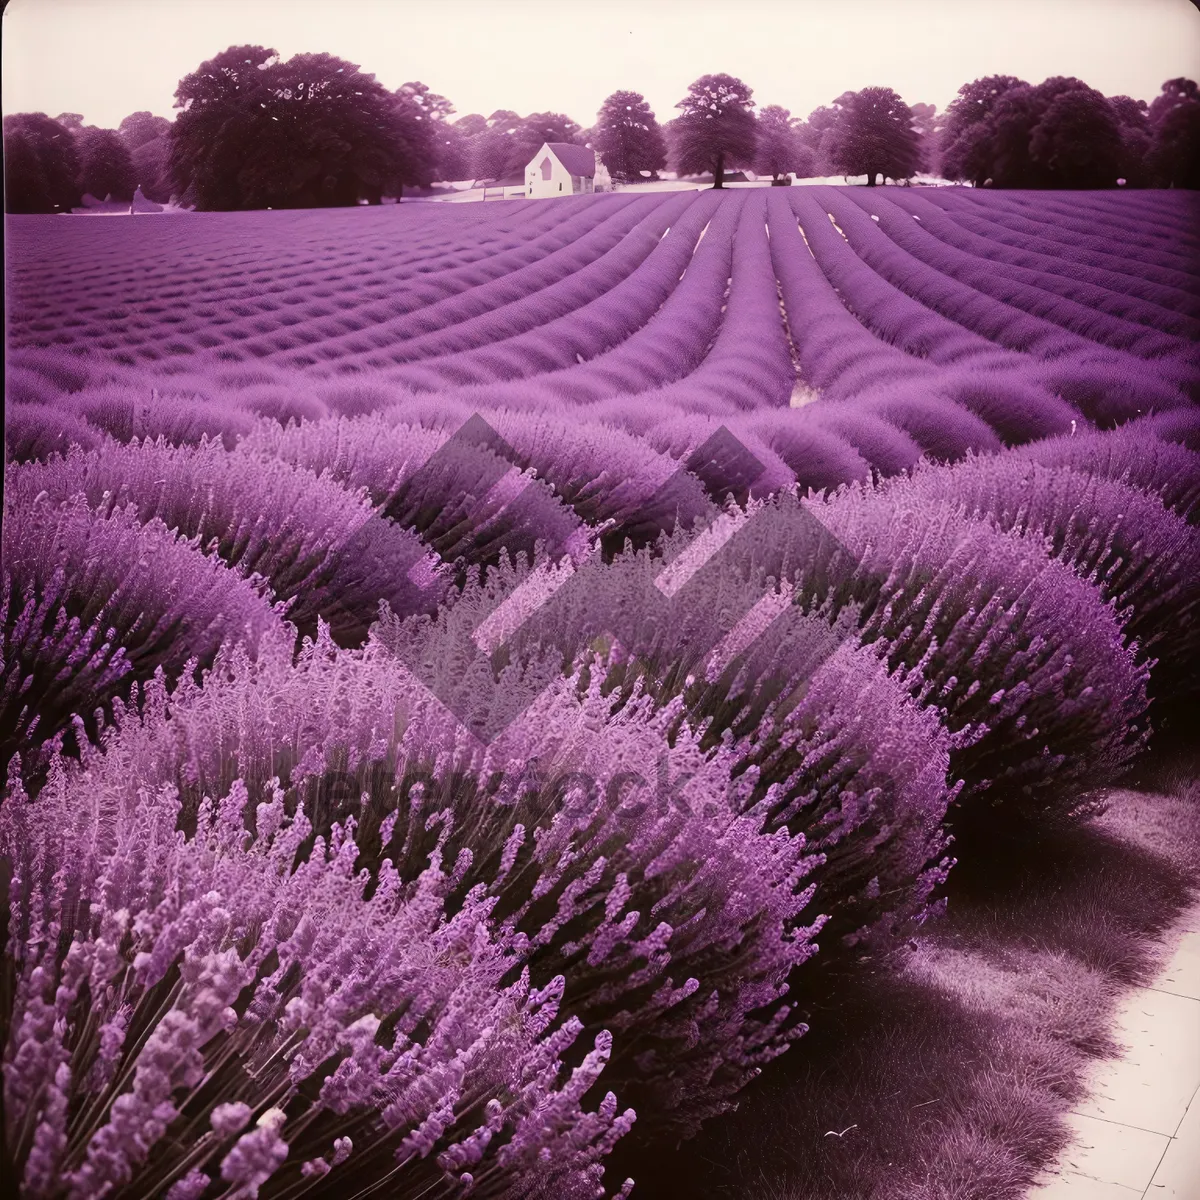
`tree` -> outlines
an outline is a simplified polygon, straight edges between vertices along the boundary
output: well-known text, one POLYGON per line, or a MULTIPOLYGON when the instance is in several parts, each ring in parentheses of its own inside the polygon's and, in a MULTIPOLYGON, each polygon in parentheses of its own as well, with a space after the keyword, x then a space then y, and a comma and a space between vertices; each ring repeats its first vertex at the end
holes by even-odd
MULTIPOLYGON (((965 85, 950 107, 943 142, 942 172, 949 178, 969 179, 977 186, 990 180, 994 186, 1031 188, 1115 186, 1118 177, 1124 177, 1130 157, 1118 110, 1099 92, 1074 77, 1053 76, 1034 86, 1007 76, 993 76, 965 85)), ((1125 98, 1127 119, 1135 122, 1136 103, 1125 98)))
POLYGON ((480 114, 469 114, 460 118, 452 124, 465 137, 475 136, 484 131, 488 128, 488 120, 480 114))
POLYGON ((1118 122, 1106 98, 1098 91, 1081 84, 1060 90, 1046 106, 1032 130, 1030 138, 1030 158, 1045 172, 1046 186, 1077 188, 1114 187, 1122 166, 1123 149, 1118 122))
POLYGON ((930 173, 937 168, 937 145, 938 117, 935 104, 918 103, 909 106, 912 113, 912 126, 918 137, 918 170, 930 173))
MULTIPOLYGON (((441 136, 453 107, 445 98, 428 90, 422 83, 404 85, 395 93, 389 128, 385 123, 388 117, 381 117, 380 130, 387 128, 394 138, 390 150, 397 158, 390 170, 382 169, 378 172, 383 178, 380 184, 364 176, 360 192, 372 203, 380 203, 380 197, 376 189, 381 186, 393 191, 399 200, 404 185, 428 188, 437 176, 441 136)), ((363 127, 364 143, 372 141, 369 127, 363 127)), ((382 153, 386 148, 381 141, 378 148, 382 153)))
POLYGON ((504 175, 512 155, 513 137, 523 121, 518 114, 510 110, 496 110, 486 119, 484 128, 476 130, 470 137, 468 156, 470 164, 470 174, 477 179, 498 179, 504 175))
POLYGON ((130 150, 117 131, 84 126, 76 135, 80 162, 78 184, 81 191, 102 200, 108 196, 120 201, 131 201, 138 182, 130 150))
POLYGON ((84 125, 84 118, 82 114, 74 113, 61 113, 53 119, 59 124, 73 132, 80 130, 84 125))
POLYGON ((593 148, 613 178, 620 181, 627 181, 646 173, 653 175, 665 167, 667 158, 665 138, 652 110, 643 96, 635 91, 616 91, 605 100, 599 113, 591 142, 593 148))
POLYGON ((169 167, 171 122, 167 119, 143 110, 129 115, 122 120, 117 130, 131 154, 134 176, 144 195, 154 201, 166 204, 173 191, 169 167))
POLYGON ((1187 104, 1200 98, 1200 89, 1195 81, 1181 77, 1164 82, 1159 94, 1150 105, 1148 112, 1149 123, 1156 128, 1173 109, 1187 104))
POLYGON ((947 110, 939 142, 940 158, 940 173, 947 179, 969 181, 980 187, 991 175, 994 130, 989 122, 1002 99, 1012 90, 1030 86, 1015 76, 994 75, 981 78, 963 85, 947 110))
POLYGON ((410 82, 402 85, 398 92, 407 96, 420 111, 430 120, 447 122, 455 110, 451 102, 445 97, 431 91, 423 82, 410 82))
POLYGON ((875 186, 876 174, 896 179, 910 177, 917 169, 919 161, 919 138, 913 126, 913 112, 891 88, 869 87, 851 94, 833 127, 829 150, 830 163, 836 173, 867 176, 868 186, 875 186))
POLYGON ((443 122, 435 125, 436 139, 436 148, 435 159, 438 177, 442 180, 459 180, 468 179, 471 174, 471 164, 469 154, 469 139, 455 122, 443 122))
POLYGON ((377 204, 385 190, 399 196, 403 185, 424 185, 431 181, 436 147, 431 118, 422 107, 423 98, 402 90, 394 95, 356 65, 328 54, 300 54, 282 63, 274 50, 256 46, 231 47, 182 80, 176 93, 176 107, 182 109, 171 130, 171 170, 176 187, 194 197, 198 207, 210 209, 273 208, 355 204, 361 197, 377 204))
POLYGON ((450 118, 455 111, 451 102, 445 97, 432 91, 423 82, 416 81, 402 84, 395 94, 402 110, 410 115, 412 126, 423 126, 425 137, 421 138, 420 155, 424 169, 418 172, 424 186, 434 179, 459 179, 463 173, 453 173, 463 165, 459 139, 451 132, 450 118))
POLYGON ((68 211, 80 202, 80 193, 76 182, 79 174, 79 158, 74 136, 70 130, 42 112, 6 115, 3 120, 4 172, 6 211, 17 213, 68 211))
POLYGON ((832 174, 828 161, 828 150, 833 127, 836 123, 839 111, 834 105, 817 107, 806 120, 797 123, 796 132, 799 139, 810 151, 813 157, 813 174, 832 174))
POLYGON ((487 130, 487 120, 481 114, 469 114, 455 121, 446 120, 435 124, 437 139, 436 159, 440 177, 444 180, 465 180, 473 177, 475 161, 475 138, 487 130))
POLYGON ((153 140, 167 136, 171 130, 171 121, 166 118, 153 115, 148 111, 143 110, 129 115, 120 122, 117 131, 131 152, 153 140))
POLYGON ((27 214, 53 211, 48 179, 34 140, 23 131, 17 130, 10 133, 6 125, 4 136, 4 168, 5 208, 8 213, 27 214))
POLYGON ((275 50, 250 45, 230 48, 204 63, 180 82, 175 94, 175 107, 182 110, 173 123, 170 142, 170 171, 176 190, 192 198, 199 208, 232 210, 243 207, 238 173, 254 154, 255 110, 264 109, 271 98, 266 71, 278 58, 275 50))
POLYGON ((1148 106, 1145 100, 1136 100, 1124 94, 1108 98, 1109 105, 1117 122, 1122 146, 1119 178, 1124 178, 1129 187, 1144 187, 1149 185, 1150 177, 1148 162, 1152 141, 1152 132, 1148 117, 1148 106))
POLYGON ((1148 120, 1152 133, 1152 142, 1146 161, 1158 186, 1171 187, 1200 188, 1200 91, 1194 81, 1181 78, 1168 81, 1149 107, 1148 120))
POLYGON ((795 121, 787 109, 777 105, 769 105, 761 109, 758 116, 754 170, 761 175, 770 175, 774 183, 780 183, 793 172, 802 177, 810 173, 815 159, 813 153, 798 135, 795 121))
POLYGON ((752 90, 741 81, 727 74, 704 75, 690 85, 686 96, 676 106, 682 113, 672 124, 676 169, 681 174, 713 173, 714 188, 722 188, 726 167, 749 167, 753 161, 756 143, 756 124, 753 112, 752 90))

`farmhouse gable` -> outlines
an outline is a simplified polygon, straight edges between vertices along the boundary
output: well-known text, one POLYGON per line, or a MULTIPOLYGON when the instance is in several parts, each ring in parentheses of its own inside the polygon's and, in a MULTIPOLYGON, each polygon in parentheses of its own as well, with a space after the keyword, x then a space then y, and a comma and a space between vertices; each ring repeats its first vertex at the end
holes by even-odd
POLYGON ((566 143, 543 143, 526 167, 526 193, 529 198, 540 198, 593 192, 596 169, 595 153, 588 148, 566 143))

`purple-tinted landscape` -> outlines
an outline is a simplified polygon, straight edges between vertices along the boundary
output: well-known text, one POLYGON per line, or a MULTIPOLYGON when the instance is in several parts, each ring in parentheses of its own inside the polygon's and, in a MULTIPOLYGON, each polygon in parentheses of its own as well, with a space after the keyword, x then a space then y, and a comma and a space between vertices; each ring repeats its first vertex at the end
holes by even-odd
MULTIPOLYGON (((612 163, 610 182, 539 199, 536 151, 522 198, 486 198, 505 167, 484 123, 427 182, 360 168, 283 191, 267 169, 233 172, 184 152, 198 128, 233 153, 205 104, 201 69, 159 165, 170 197, 40 204, 52 124, 83 148, 62 197, 129 151, 49 117, 6 125, 6 364, 0 735, 0 870, 5 942, 0 967, 0 1193, 36 1198, 388 1197, 1019 1200, 1060 1154, 1088 1062, 1114 1053, 1113 1006, 1154 971, 1158 940, 1196 893, 1200 840, 1195 733, 1200 707, 1200 196, 1169 173, 1194 144, 1200 97, 1180 85, 1148 125, 1137 186, 1061 177, 1063 129, 1098 139, 1088 171, 1124 165, 1145 102, 1105 144, 1092 89, 1009 87, 1006 114, 1054 109, 1029 145, 1030 185, 879 186, 937 168, 974 183, 989 118, 943 122, 884 105, 906 135, 877 167, 851 128, 887 88, 843 96, 824 142, 708 75, 689 94, 721 95, 720 137, 688 108, 647 152, 673 186, 641 182, 609 125, 542 139, 566 164, 612 163), (452 192, 483 153, 498 156, 478 204, 452 192), (871 186, 812 182, 830 164, 871 186)), ((427 90, 401 99, 448 122, 427 90)))

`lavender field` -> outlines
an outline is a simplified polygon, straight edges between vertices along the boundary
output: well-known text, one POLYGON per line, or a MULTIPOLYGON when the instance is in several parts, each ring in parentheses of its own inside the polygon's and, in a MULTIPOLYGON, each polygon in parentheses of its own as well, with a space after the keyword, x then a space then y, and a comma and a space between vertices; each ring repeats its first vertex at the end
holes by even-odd
POLYGON ((28 1197, 736 1197, 991 1200, 1020 1197, 1065 1142, 1060 1121, 1088 1058, 1111 1051, 1103 1015, 1195 886, 1200 824, 1194 775, 1178 768, 1200 698, 1200 203, 1187 189, 1055 192, 817 186, 576 195, 564 199, 88 219, 9 216, 0 747, 8 784, 0 815, 7 940, 0 976, 4 1175, 28 1197), (918 1075, 956 1086, 953 1111, 908 1116, 918 1075), (1147 780, 1165 797, 1149 819, 1127 797, 1147 780), (942 1031, 919 1055, 899 1026, 942 1031), (991 1062, 964 1077, 951 1047, 991 1062))

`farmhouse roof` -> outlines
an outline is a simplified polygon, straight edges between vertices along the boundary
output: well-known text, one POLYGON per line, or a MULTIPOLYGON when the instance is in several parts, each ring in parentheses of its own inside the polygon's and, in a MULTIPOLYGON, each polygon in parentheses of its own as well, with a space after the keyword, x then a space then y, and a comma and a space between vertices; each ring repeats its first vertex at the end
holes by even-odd
POLYGON ((595 154, 591 149, 568 143, 548 143, 544 146, 552 151, 572 176, 591 177, 595 175, 595 154))

